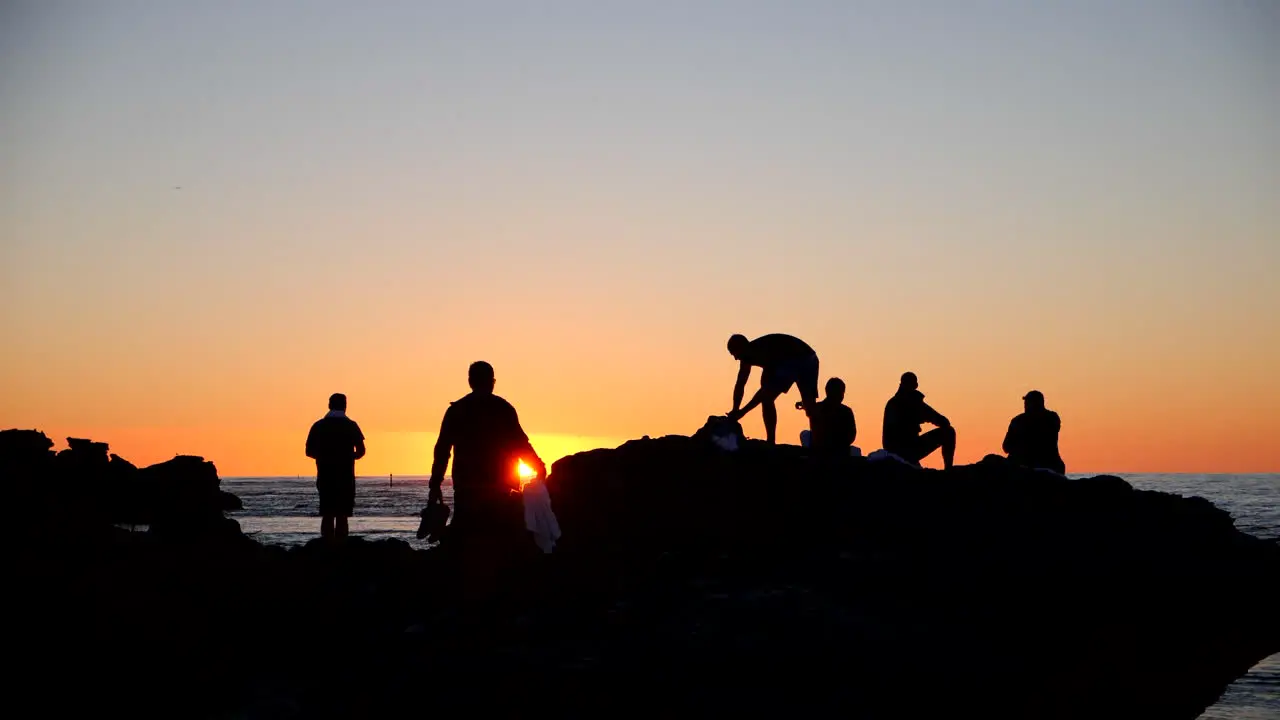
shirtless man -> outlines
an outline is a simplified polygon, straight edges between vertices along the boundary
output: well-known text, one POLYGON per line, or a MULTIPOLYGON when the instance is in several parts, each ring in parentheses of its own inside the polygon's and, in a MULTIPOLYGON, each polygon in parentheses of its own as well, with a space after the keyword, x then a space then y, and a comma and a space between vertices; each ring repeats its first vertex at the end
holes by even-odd
POLYGON ((788 392, 793 385, 798 385, 801 397, 800 406, 811 416, 818 400, 818 382, 819 360, 814 350, 802 340, 786 334, 770 334, 751 340, 740 334, 735 334, 728 340, 728 352, 741 363, 733 394, 733 409, 726 415, 733 420, 739 420, 760 404, 768 443, 776 444, 777 409, 775 403, 777 397, 788 392), (762 368, 760 388, 746 406, 742 406, 745 386, 753 366, 762 368))

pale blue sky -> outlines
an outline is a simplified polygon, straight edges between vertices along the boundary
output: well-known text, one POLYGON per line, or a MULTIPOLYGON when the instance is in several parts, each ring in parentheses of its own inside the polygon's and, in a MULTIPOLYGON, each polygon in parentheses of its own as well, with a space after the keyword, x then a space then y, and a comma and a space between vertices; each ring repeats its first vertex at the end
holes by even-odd
MULTIPOLYGON (((1164 233, 1193 221, 1216 225, 1273 221, 1280 168, 1280 58, 1276 4, 1156 2, 988 2, 469 2, 465 3, 233 2, 6 2, 1 39, 5 225, 64 203, 114 207, 144 191, 175 186, 210 195, 236 213, 286 216, 326 200, 435 215, 489 204, 512 212, 531 204, 732 218, 744 225, 799 229, 787 240, 815 253, 888 261, 946 252, 972 270, 994 261, 1033 259, 1065 233, 1085 250, 1117 249, 1094 224, 1122 213, 1134 227, 1121 246, 1187 247, 1164 233), (915 222, 984 226, 1025 216, 1056 231, 1020 234, 1014 248, 992 246, 978 231, 953 248, 934 233, 914 233, 918 247, 890 249, 858 237, 859 217, 915 216, 915 222), (843 251, 809 225, 814 220, 846 230, 843 251)), ((727 252, 739 240, 725 236, 711 253, 727 252)), ((1239 238, 1247 258, 1263 257, 1239 238)))

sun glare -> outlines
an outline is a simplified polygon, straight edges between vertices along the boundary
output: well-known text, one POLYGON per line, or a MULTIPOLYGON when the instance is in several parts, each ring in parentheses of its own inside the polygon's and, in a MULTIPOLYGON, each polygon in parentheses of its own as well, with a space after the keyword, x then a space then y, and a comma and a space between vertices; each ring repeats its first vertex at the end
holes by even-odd
POLYGON ((523 461, 523 460, 519 460, 517 467, 517 473, 522 487, 531 482, 536 476, 537 472, 523 461))

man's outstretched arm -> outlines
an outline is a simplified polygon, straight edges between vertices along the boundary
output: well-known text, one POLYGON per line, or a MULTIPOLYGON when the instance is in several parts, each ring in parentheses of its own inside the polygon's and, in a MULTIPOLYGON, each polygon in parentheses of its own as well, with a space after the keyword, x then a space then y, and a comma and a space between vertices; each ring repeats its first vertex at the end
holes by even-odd
MULTIPOLYGON (((745 386, 750 376, 751 366, 746 361, 741 361, 733 393, 733 402, 732 411, 737 412, 741 406, 745 390, 745 386)), ((745 409, 741 414, 745 415, 745 409)))
POLYGON ((923 420, 939 427, 950 427, 950 421, 944 416, 926 403, 921 403, 922 407, 922 414, 923 420))
POLYGON ((752 410, 770 396, 770 391, 762 386, 753 396, 746 406, 738 410, 736 409, 729 414, 730 419, 736 420, 745 416, 752 410))

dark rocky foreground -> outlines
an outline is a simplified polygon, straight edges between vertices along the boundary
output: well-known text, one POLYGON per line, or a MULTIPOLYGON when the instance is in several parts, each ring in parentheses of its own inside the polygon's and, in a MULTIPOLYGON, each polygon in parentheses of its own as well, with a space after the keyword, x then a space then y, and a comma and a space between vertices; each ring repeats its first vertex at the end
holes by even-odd
POLYGON ((534 557, 489 604, 452 601, 448 555, 394 541, 352 542, 345 549, 264 547, 245 537, 221 512, 236 502, 219 491, 213 465, 186 457, 140 470, 108 455, 106 446, 79 443, 55 457, 42 435, 0 432, 0 471, 11 494, 11 653, 17 704, 45 717, 84 712, 175 717, 388 717, 496 711, 506 715, 672 713, 839 715, 864 718, 946 717, 968 713, 987 718, 1195 718, 1229 683, 1280 646, 1280 547, 1236 531, 1229 516, 1202 499, 1139 491, 1111 476, 1075 481, 1011 467, 997 458, 943 473, 857 459, 829 467, 812 462, 798 449, 748 444, 731 454, 698 437, 649 438, 560 460, 547 481, 564 536, 554 555, 534 557), (132 533, 112 527, 116 522, 147 522, 152 532, 132 533))

